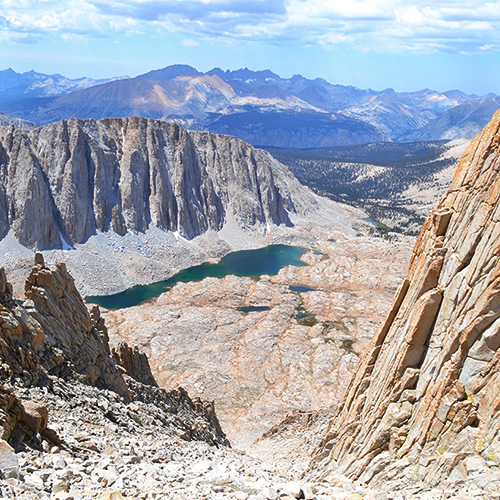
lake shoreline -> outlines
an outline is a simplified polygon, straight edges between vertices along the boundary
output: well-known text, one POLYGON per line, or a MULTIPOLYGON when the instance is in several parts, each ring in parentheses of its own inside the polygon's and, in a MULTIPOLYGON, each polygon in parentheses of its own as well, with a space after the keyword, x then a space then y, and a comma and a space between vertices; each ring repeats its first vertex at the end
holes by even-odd
POLYGON ((135 306, 154 299, 180 282, 200 281, 208 277, 222 278, 231 274, 242 277, 256 277, 264 275, 276 275, 284 267, 288 265, 304 266, 308 265, 299 259, 307 252, 307 248, 281 244, 274 244, 255 249, 230 252, 216 263, 208 261, 198 265, 189 267, 178 272, 168 279, 144 285, 136 285, 116 294, 93 296, 84 297, 87 304, 96 304, 107 309, 120 309, 135 306))

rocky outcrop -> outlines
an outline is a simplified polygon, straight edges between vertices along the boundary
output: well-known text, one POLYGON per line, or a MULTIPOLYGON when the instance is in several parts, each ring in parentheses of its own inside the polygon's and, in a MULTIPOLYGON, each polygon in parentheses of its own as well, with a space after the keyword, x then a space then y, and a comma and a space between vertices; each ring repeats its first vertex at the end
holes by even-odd
POLYGON ((5 307, 4 312, 9 320, 5 324, 2 337, 3 341, 2 352, 4 360, 11 369, 13 378, 21 377, 28 383, 36 383, 46 374, 65 378, 76 377, 83 382, 111 389, 124 396, 130 395, 127 385, 111 357, 107 338, 103 335, 103 331, 95 312, 93 320, 63 263, 57 264, 52 270, 46 267, 41 253, 36 253, 35 266, 26 280, 25 291, 26 300, 22 307, 16 304, 13 308, 5 307))
POLYGON ((191 239, 211 229, 218 232, 228 220, 235 220, 241 228, 272 225, 291 224, 287 213, 295 210, 291 195, 283 179, 275 179, 273 165, 277 162, 268 154, 234 138, 200 132, 189 132, 174 124, 142 118, 122 118, 97 121, 71 119, 29 131, 8 127, 0 129, 0 237, 5 236, 10 229, 18 241, 26 247, 39 249, 62 248, 85 242, 98 231, 113 231, 120 235, 130 232, 143 232, 152 225, 164 231, 177 232, 186 238, 191 239))
POLYGON ((31 130, 37 127, 37 125, 33 123, 16 117, 5 113, 0 112, 0 126, 7 126, 12 125, 18 128, 24 129, 31 130))
POLYGON ((45 265, 42 254, 37 253, 34 267, 26 281, 26 301, 21 305, 12 300, 11 289, 6 280, 4 270, 0 267, 0 384, 0 427, 3 431, 0 438, 19 444, 28 436, 36 441, 40 435, 53 443, 57 442, 57 436, 47 428, 49 414, 44 403, 52 401, 51 409, 59 410, 70 402, 70 408, 81 406, 84 413, 94 406, 102 410, 102 416, 125 425, 147 425, 152 414, 156 420, 155 426, 186 439, 200 439, 212 444, 227 444, 211 403, 191 399, 185 390, 179 389, 168 392, 157 388, 146 358, 136 350, 121 349, 117 356, 124 366, 117 363, 111 354, 105 324, 95 306, 90 314, 63 263, 49 269, 45 265), (22 391, 28 395, 38 395, 35 401, 20 400, 15 393, 22 391), (136 414, 127 409, 135 401, 136 414))
POLYGON ((31 401, 24 401, 18 398, 12 389, 0 386, 0 414, 1 432, 0 439, 6 441, 13 437, 19 440, 31 435, 42 433, 46 431, 48 424, 48 411, 46 407, 31 401))
POLYGON ((469 480, 489 491, 498 491, 500 480, 497 470, 500 463, 500 296, 500 176, 500 112, 466 150, 449 191, 426 221, 416 244, 406 280, 401 285, 386 319, 372 340, 362 359, 312 463, 311 474, 327 475, 333 468, 361 481, 382 484, 392 481, 410 490, 422 481, 430 485, 446 482, 457 485, 469 480))
POLYGON ((112 349, 112 355, 117 364, 124 368, 127 374, 138 381, 146 385, 158 386, 151 371, 148 358, 145 353, 141 352, 137 346, 131 347, 130 348, 126 342, 120 342, 117 347, 112 349))

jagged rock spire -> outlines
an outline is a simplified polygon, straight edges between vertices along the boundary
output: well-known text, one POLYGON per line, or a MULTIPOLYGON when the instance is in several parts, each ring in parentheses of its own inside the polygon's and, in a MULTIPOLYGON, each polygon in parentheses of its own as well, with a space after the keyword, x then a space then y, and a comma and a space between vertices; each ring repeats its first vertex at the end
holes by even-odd
MULTIPOLYGON (((1 385, 7 383, 14 387, 32 388, 38 386, 53 387, 61 383, 66 387, 84 386, 95 388, 97 393, 114 393, 113 399, 125 405, 133 400, 154 406, 165 429, 176 432, 186 439, 201 439, 213 444, 229 444, 219 425, 212 403, 191 399, 183 388, 167 392, 158 388, 150 370, 146 357, 136 349, 129 351, 126 344, 115 359, 111 355, 106 327, 98 307, 94 306, 90 313, 63 262, 49 268, 45 266, 42 253, 35 255, 35 264, 26 281, 25 292, 26 300, 21 306, 11 299, 11 286, 7 282, 4 269, 0 268, 0 367, 0 438, 20 441, 27 432, 36 434, 46 430, 48 414, 45 407, 32 403, 19 401, 11 390, 1 385), (3 301, 2 294, 10 296, 9 300, 3 301)), ((55 445, 57 436, 51 435, 46 438, 55 445)), ((137 417, 133 424, 142 423, 146 419, 137 417)), ((84 398, 79 400, 80 404, 89 405, 89 401, 84 398)))

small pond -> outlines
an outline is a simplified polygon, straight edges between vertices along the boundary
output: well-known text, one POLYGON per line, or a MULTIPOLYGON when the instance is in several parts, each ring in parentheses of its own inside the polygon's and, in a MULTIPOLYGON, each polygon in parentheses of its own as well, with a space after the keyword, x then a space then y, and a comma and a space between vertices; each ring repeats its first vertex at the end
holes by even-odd
POLYGON ((298 286, 289 286, 289 289, 293 292, 300 293, 304 293, 308 292, 315 291, 315 289, 310 287, 301 285, 296 285, 298 286))
POLYGON ((364 220, 370 223, 376 228, 379 230, 383 231, 387 231, 392 229, 391 228, 385 224, 379 221, 375 220, 371 218, 365 218, 362 220, 364 220))
POLYGON ((268 306, 240 306, 242 307, 238 307, 238 311, 240 311, 244 313, 269 311, 272 308, 268 306))

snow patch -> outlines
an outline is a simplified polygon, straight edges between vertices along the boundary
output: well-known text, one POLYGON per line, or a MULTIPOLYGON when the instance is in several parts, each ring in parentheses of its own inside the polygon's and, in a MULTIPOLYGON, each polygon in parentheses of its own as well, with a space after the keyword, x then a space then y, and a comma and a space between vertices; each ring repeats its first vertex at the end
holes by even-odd
POLYGON ((62 248, 63 251, 74 250, 76 249, 68 243, 64 238, 60 232, 60 237, 62 248))
POLYGON ((178 230, 172 233, 178 242, 179 240, 183 241, 188 242, 190 241, 188 240, 182 236, 178 230))

